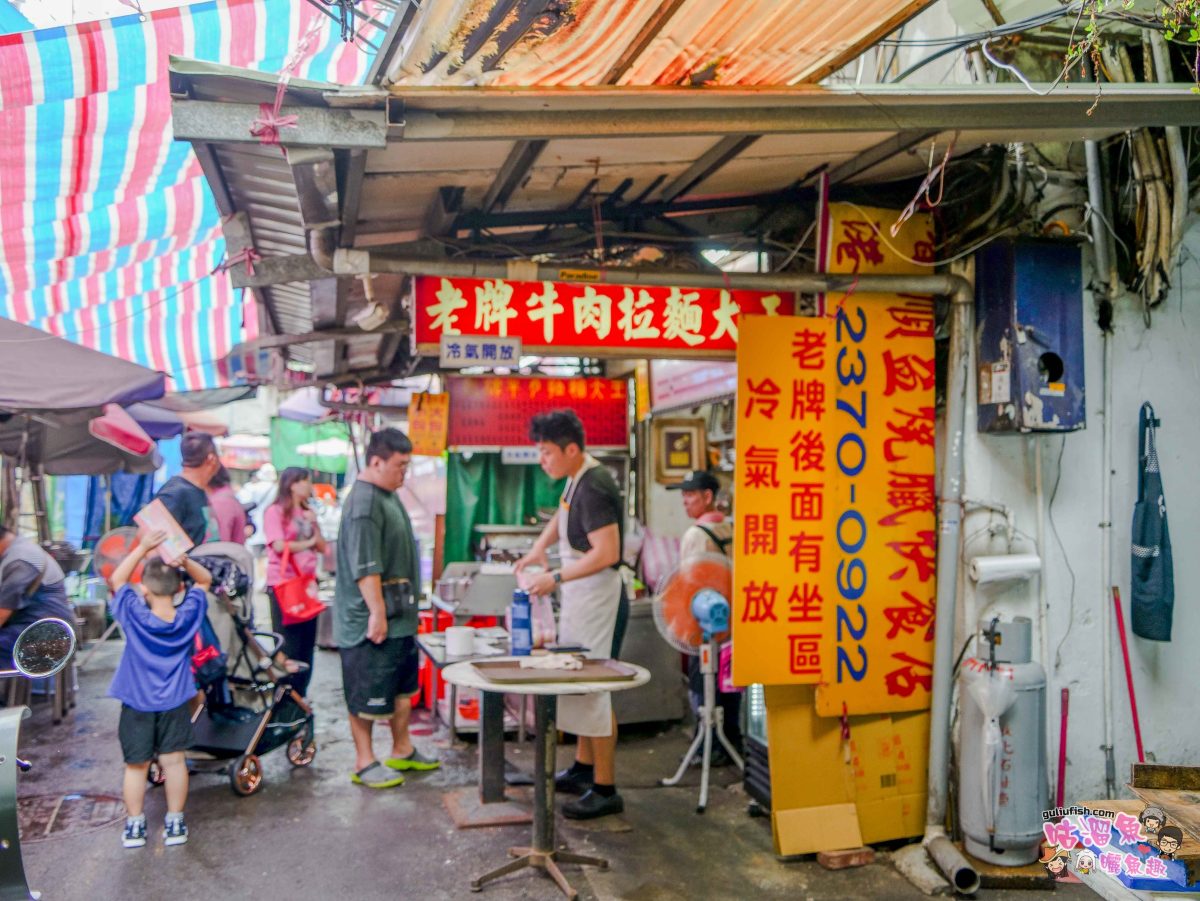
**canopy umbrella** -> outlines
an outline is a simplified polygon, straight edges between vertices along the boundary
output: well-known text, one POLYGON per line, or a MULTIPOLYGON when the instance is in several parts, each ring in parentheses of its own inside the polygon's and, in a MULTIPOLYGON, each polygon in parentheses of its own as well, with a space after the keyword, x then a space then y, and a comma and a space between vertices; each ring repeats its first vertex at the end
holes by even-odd
MULTIPOLYGON (((25 447, 26 459, 40 464, 44 473, 51 475, 106 475, 122 471, 140 474, 153 473, 160 467, 162 462, 152 440, 142 431, 142 437, 150 447, 145 454, 134 453, 126 444, 126 440, 131 445, 137 442, 134 431, 130 430, 115 443, 95 437, 89 429, 90 422, 66 423, 57 426, 35 423, 25 447)), ((0 432, 0 451, 21 460, 21 433, 0 432)), ((133 428, 138 431, 142 430, 134 423, 133 428)))
POLYGON ((148 435, 156 440, 175 437, 181 435, 185 429, 185 424, 181 416, 171 411, 145 403, 136 403, 127 408, 128 412, 148 435))
POLYGON ((163 396, 165 385, 163 374, 76 344, 10 320, 0 318, 0 453, 43 468, 47 474, 106 474, 118 471, 152 472, 160 465, 149 436, 120 407, 163 396), (90 427, 93 420, 99 419, 95 434, 90 427))
POLYGON ((248 434, 235 434, 218 441, 221 462, 230 469, 247 470, 256 470, 263 465, 271 462, 270 439, 265 436, 248 434))
POLYGON ((108 403, 125 405, 162 397, 165 391, 165 376, 161 373, 74 343, 9 319, 0 319, 0 410, 10 413, 36 413, 98 410, 108 403))
POLYGON ((327 420, 332 417, 332 411, 321 404, 322 389, 310 386, 295 391, 281 401, 278 408, 279 416, 290 420, 309 423, 327 420))
POLYGON ((296 453, 303 456, 336 457, 348 456, 352 450, 349 440, 340 438, 326 438, 306 443, 296 447, 296 453))
POLYGON ((228 434, 228 426, 211 412, 205 411, 178 410, 159 405, 171 399, 169 394, 160 401, 134 404, 128 407, 128 411, 143 429, 154 439, 161 439, 179 436, 188 430, 205 432, 215 437, 222 437, 228 434))
POLYGON ((229 434, 229 427, 213 411, 203 412, 182 411, 178 414, 188 430, 205 432, 215 437, 223 437, 229 434))

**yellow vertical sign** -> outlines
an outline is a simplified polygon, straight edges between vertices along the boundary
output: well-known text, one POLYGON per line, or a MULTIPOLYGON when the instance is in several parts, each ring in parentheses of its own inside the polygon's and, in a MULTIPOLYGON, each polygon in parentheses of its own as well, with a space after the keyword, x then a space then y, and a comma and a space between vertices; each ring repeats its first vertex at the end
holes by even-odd
POLYGON ((734 597, 732 601, 734 682, 744 685, 756 682, 775 685, 813 683, 822 677, 822 648, 833 614, 826 600, 829 580, 829 497, 827 480, 831 459, 828 436, 834 401, 828 377, 834 358, 834 321, 828 318, 744 316, 738 320, 741 334, 737 356, 737 451, 735 480, 734 597))
MULTIPOLYGON (((934 355, 934 309, 931 297, 918 295, 863 295, 853 292, 827 296, 826 317, 835 323, 829 354, 834 415, 829 424, 832 562, 817 709, 824 717, 927 709, 932 677, 936 535, 934 355)), ((823 224, 822 256, 829 273, 900 274, 930 271, 920 263, 932 259, 933 237, 930 216, 916 214, 891 235, 897 212, 830 203, 823 224)))
POLYGON ((413 395, 409 408, 409 437, 413 444, 413 455, 440 456, 446 451, 449 419, 449 394, 418 393, 413 395))

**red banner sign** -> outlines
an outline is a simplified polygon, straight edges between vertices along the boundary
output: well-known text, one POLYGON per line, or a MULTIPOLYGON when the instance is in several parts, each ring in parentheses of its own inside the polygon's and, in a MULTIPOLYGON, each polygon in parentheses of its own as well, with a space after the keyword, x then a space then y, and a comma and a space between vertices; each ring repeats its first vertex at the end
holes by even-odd
POLYGON ((599 378, 527 378, 515 376, 494 377, 451 377, 446 380, 450 402, 449 445, 453 448, 486 447, 516 447, 529 445, 529 423, 534 415, 554 409, 573 409, 582 420, 587 447, 626 447, 628 442, 627 387, 624 381, 599 378))
POLYGON ((417 344, 423 350, 435 349, 442 335, 487 335, 520 337, 526 350, 578 349, 594 356, 639 351, 638 356, 731 356, 737 345, 740 315, 791 315, 794 307, 794 296, 754 291, 516 281, 457 278, 418 277, 415 289, 415 327, 417 344))

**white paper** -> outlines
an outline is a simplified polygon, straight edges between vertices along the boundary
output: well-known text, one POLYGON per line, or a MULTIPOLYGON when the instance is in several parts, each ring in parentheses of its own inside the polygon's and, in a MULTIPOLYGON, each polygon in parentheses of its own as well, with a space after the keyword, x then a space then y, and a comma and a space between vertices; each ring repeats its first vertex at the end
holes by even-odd
POLYGON ((1041 560, 1037 554, 1013 554, 1011 555, 981 556, 973 559, 970 564, 970 575, 973 581, 982 584, 1030 578, 1041 571, 1041 560))

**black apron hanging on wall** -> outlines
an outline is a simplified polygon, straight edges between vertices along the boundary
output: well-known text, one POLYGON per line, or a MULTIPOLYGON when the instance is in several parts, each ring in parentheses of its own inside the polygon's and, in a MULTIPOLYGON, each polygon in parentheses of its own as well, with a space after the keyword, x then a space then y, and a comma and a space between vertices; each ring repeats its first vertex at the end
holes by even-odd
POLYGON ((1138 497, 1133 513, 1131 559, 1131 623, 1134 634, 1142 638, 1159 641, 1170 641, 1174 599, 1173 568, 1165 499, 1156 444, 1156 428, 1161 424, 1149 403, 1144 403, 1141 409, 1139 425, 1139 464, 1138 497))

